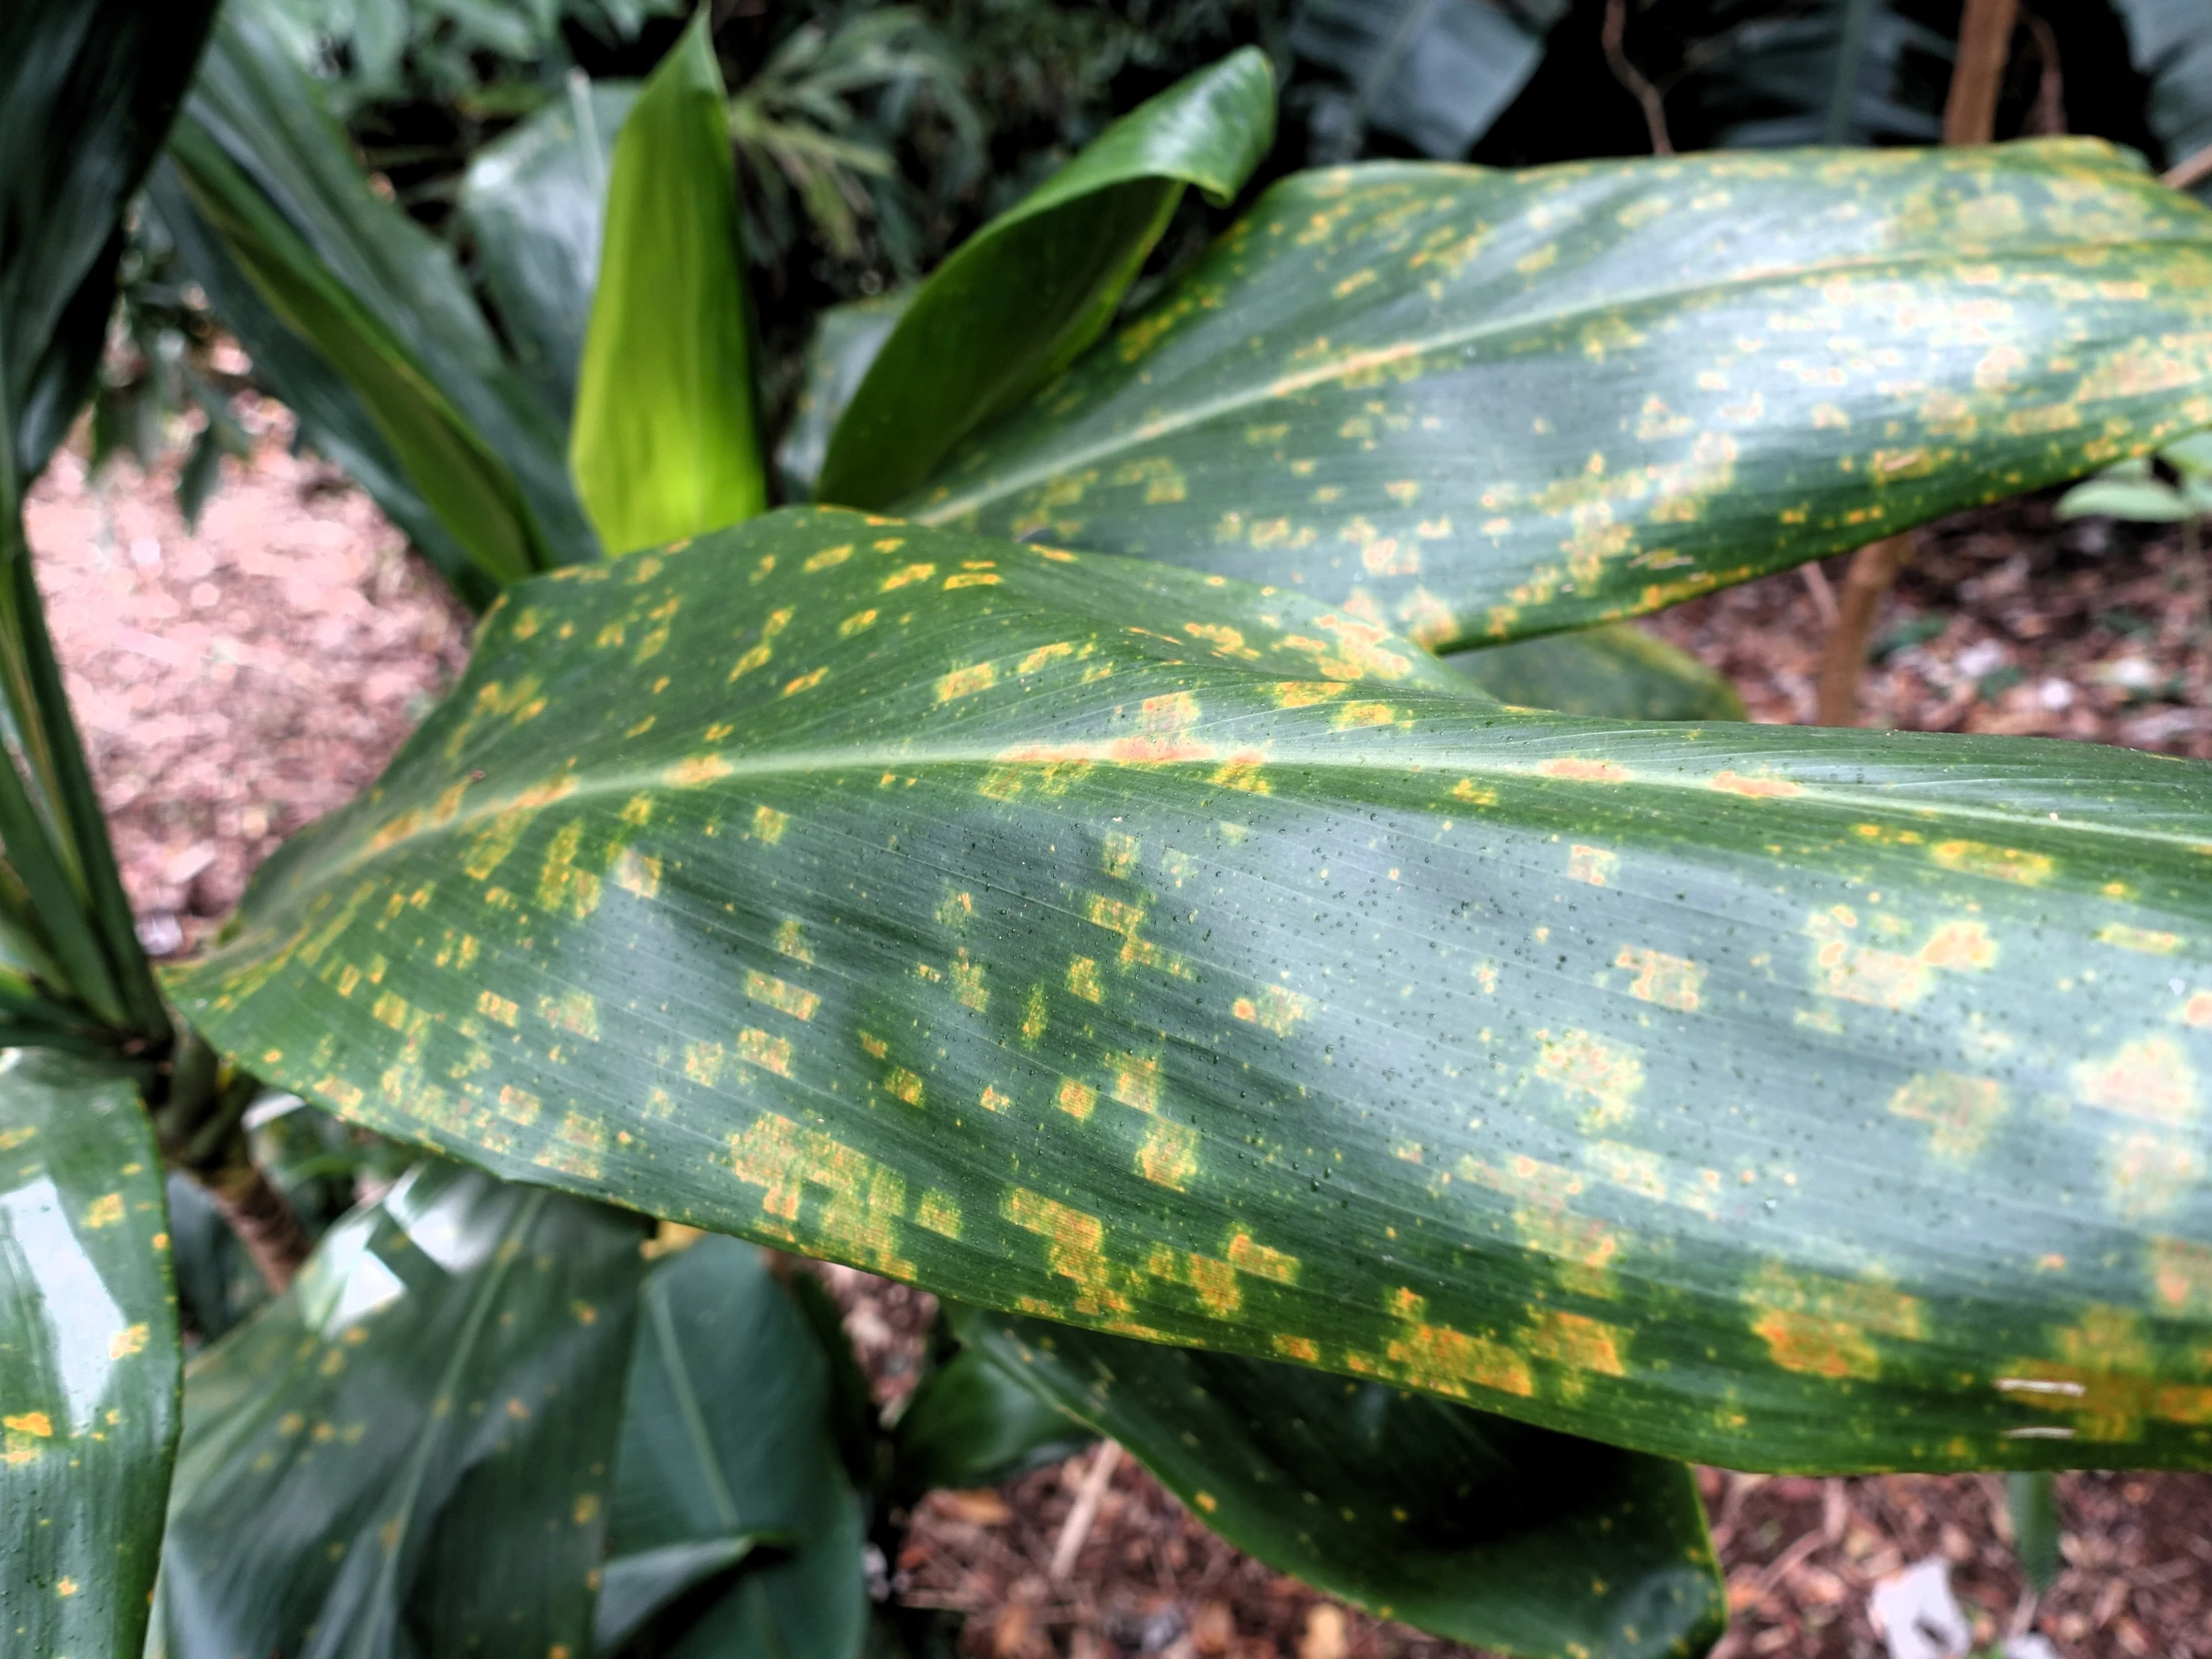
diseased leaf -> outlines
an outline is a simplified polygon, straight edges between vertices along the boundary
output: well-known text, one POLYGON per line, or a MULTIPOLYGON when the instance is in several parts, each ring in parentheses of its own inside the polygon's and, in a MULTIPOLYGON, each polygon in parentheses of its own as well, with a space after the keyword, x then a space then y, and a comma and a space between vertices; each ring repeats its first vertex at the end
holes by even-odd
POLYGON ((635 1219, 540 1189, 498 1183, 477 1172, 427 1162, 328 1232, 289 1292, 194 1361, 151 1646, 158 1659, 314 1652, 366 1659, 587 1650, 642 1265, 635 1219))
POLYGON ((1585 1436, 1742 1467, 2174 1466, 2203 1461, 2212 1407, 2212 1197, 2201 1127, 2212 1048, 2212 796, 2204 767, 2082 745, 1787 728, 1624 726, 1501 709, 1453 671, 1341 610, 1169 567, 996 543, 838 512, 790 511, 677 552, 535 582, 485 623, 471 671, 368 796, 267 863, 228 942, 174 975, 172 991, 216 1044, 348 1117, 517 1175, 913 1280, 966 1302, 1390 1382, 1585 1436))
POLYGON ((1169 1348, 1010 1316, 964 1312, 960 1333, 997 1367, 1122 1444, 1229 1542, 1274 1567, 1393 1620, 1526 1659, 1632 1659, 1704 1652, 1726 1624, 1723 1592, 1693 1476, 1685 1465, 1532 1427, 1375 1382, 1351 1382, 1290 1365, 1169 1348))
POLYGON ((151 1125, 129 1077, 70 1059, 20 1050, 0 1056, 0 1524, 9 1540, 0 1571, 0 1620, 11 1655, 134 1655, 143 1641, 162 1532, 161 1518, 177 1434, 180 1350, 170 1276, 162 1177, 151 1125))
POLYGON ((882 506, 921 485, 956 444, 1044 384, 1101 335, 1189 185, 1226 205, 1273 143, 1275 117, 1274 75, 1265 54, 1249 46, 1188 77, 1124 117, 1024 200, 967 240, 920 287, 880 350, 830 438, 817 493, 823 500, 863 507, 882 506))
POLYGON ((577 376, 597 278, 613 148, 639 89, 629 82, 591 81, 575 75, 563 94, 470 159, 457 210, 475 245, 485 286, 521 369, 538 385, 549 407, 564 424, 575 402, 577 376))
POLYGON ((1747 718, 1741 698, 1729 682, 1687 654, 1629 624, 1616 624, 1455 654, 1446 660, 1500 702, 1568 714, 1626 720, 1741 721, 1747 718))
POLYGON ((2067 479, 2212 420, 2212 217, 2098 142, 2066 140, 1952 151, 1720 154, 1498 173, 1387 163, 1294 177, 1277 186, 1161 300, 1022 409, 949 459, 899 510, 927 522, 1151 557, 1293 586, 1442 650, 1616 619, 1875 539, 1944 512, 2067 479))
POLYGON ((657 1267, 647 1284, 618 1466, 607 1583, 625 1589, 622 1609, 602 1600, 598 1651, 612 1653, 663 1601, 742 1562, 722 1593, 684 1602, 678 1629, 655 1628, 656 1649, 695 1659, 853 1659, 866 1627, 867 1601, 861 1555, 866 1517, 828 1428, 828 1368, 814 1333, 755 1250, 733 1240, 710 1237, 657 1267), (746 1554, 755 1542, 768 1544, 775 1558, 746 1554))
POLYGON ((703 10, 640 92, 615 144, 605 211, 604 241, 578 377, 569 455, 578 489, 606 546, 617 554, 725 526, 755 515, 767 505, 765 468, 756 431, 740 216, 724 89, 703 10))

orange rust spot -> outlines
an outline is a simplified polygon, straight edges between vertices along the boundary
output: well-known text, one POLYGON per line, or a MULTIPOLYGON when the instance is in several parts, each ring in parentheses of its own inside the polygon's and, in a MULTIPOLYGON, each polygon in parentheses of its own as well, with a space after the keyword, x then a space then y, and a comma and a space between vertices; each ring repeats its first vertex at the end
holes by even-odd
POLYGON ((1741 775, 1731 770, 1724 770, 1712 778, 1710 787, 1719 791, 1757 799, 1786 799, 1804 794, 1803 786, 1783 778, 1741 775))
POLYGON ((1080 1121, 1087 1120, 1095 1109, 1098 1097, 1096 1089, 1075 1079, 1064 1079, 1056 1095, 1056 1103, 1061 1110, 1080 1121))
POLYGON ((1241 1021, 1258 1024, 1280 1037, 1288 1037, 1299 1022, 1311 1016, 1316 1005, 1312 998, 1283 986, 1271 984, 1262 987, 1257 998, 1236 998, 1232 1005, 1233 1015, 1241 1021))
POLYGON ((1598 783, 1616 783, 1628 781, 1630 775, 1627 770, 1611 762, 1571 758, 1543 762, 1535 769, 1543 776, 1561 780, 1598 783))
POLYGON ((1629 986, 1631 996, 1682 1012, 1695 1012, 1699 1007, 1704 969, 1688 959, 1645 947, 1623 945, 1615 957, 1615 966, 1636 970, 1638 976, 1629 986))
POLYGON ((1256 1243, 1246 1232, 1236 1232, 1231 1238, 1225 1253, 1229 1262, 1241 1271, 1281 1284, 1294 1285, 1299 1281, 1300 1263, 1297 1258, 1256 1243))
POLYGON ((898 1173, 834 1139, 775 1113, 765 1113, 729 1140, 732 1167, 741 1183, 763 1188, 762 1211, 768 1230, 795 1242, 807 1186, 825 1190, 815 1218, 815 1233, 839 1253, 847 1253, 892 1277, 912 1277, 914 1265, 897 1255, 897 1224, 904 1211, 905 1187, 898 1173))
POLYGON ((1610 850, 1585 844, 1573 844, 1570 848, 1567 871, 1568 879, 1599 887, 1607 886, 1618 868, 1618 855, 1610 850))
POLYGON ((1161 1118, 1152 1118, 1136 1157, 1137 1167, 1147 1180, 1177 1191, 1185 1191, 1189 1178, 1198 1171, 1197 1132, 1188 1126, 1161 1118))
POLYGON ((1581 1029, 1570 1029, 1553 1038, 1546 1030, 1534 1033, 1540 1046, 1534 1073, 1572 1093, 1584 1094, 1598 1103, 1584 1126, 1593 1128, 1618 1123, 1631 1114, 1633 1100, 1646 1079, 1642 1059, 1635 1049, 1581 1029))
POLYGON ((2200 1112, 2196 1075, 2188 1056, 2175 1041, 2162 1035, 2133 1039, 2105 1059, 2077 1063, 2071 1073, 2082 1101, 2140 1120, 2175 1126, 2191 1123, 2200 1112))
POLYGON ((1311 1365, 1320 1363, 1321 1353, 1319 1345, 1311 1339, 1292 1335, 1276 1334, 1271 1339, 1271 1345, 1276 1352, 1288 1359, 1311 1365))
POLYGON ((1918 1074, 1897 1090, 1888 1104, 1891 1114, 1930 1124, 1934 1131, 1930 1145, 1938 1156, 1962 1160, 1980 1149, 2008 1107, 2004 1088, 1992 1079, 1941 1071, 1918 1074))
POLYGON ((1028 1190, 1017 1188, 1009 1190, 1001 1213, 1014 1225, 1046 1239, 1049 1271, 1073 1281, 1078 1291, 1073 1306, 1076 1313, 1094 1316, 1110 1313, 1127 1314, 1133 1310, 1129 1300, 1114 1287, 1114 1273, 1104 1253, 1105 1228, 1098 1219, 1028 1190))
POLYGON ((1878 1335, 1906 1341, 1921 1341, 1925 1325, 1922 1305, 1914 1297, 1874 1280, 1845 1281, 1812 1274, 1794 1275, 1777 1264, 1763 1268, 1747 1287, 1746 1300, 1757 1316, 1750 1328, 1765 1343, 1775 1363, 1788 1372, 1832 1378, 1872 1379, 1880 1375, 1880 1361, 1871 1339, 1878 1335))
POLYGON ((1626 1376, 1620 1350, 1624 1332, 1618 1327, 1588 1317, 1554 1309, 1532 1310, 1533 1322, 1526 1333, 1526 1347, 1531 1355, 1579 1373, 1592 1373, 1616 1378, 1626 1376))
POLYGON ((1970 840, 1953 839, 1936 843, 1930 848, 1930 854, 1937 864, 1956 872, 2031 886, 2039 885, 2051 875, 2054 865, 2047 855, 1970 840))

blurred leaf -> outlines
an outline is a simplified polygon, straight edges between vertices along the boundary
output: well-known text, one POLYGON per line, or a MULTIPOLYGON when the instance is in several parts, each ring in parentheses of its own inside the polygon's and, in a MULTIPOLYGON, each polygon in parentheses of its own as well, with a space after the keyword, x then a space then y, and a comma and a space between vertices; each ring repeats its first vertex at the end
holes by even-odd
POLYGON ((2054 1476, 2048 1470, 2011 1474, 2006 1477, 2007 1506, 2015 1542, 2015 1554, 2023 1577, 2038 1592, 2047 1590, 2059 1566, 2059 1529, 2054 1476))
POLYGON ((738 207, 724 94, 703 11, 639 93, 616 144, 607 199, 605 240, 579 376, 569 454, 578 486, 606 546, 617 554, 741 522, 767 507, 766 480, 756 425, 738 207))
POLYGON ((1447 662, 1502 703, 1576 715, 1628 720, 1693 721, 1744 721, 1743 701, 1729 682, 1686 653, 1627 624, 1615 624, 1452 655, 1447 662))
POLYGON ((459 216, 474 241, 484 282, 518 361, 564 424, 576 401, 576 379, 598 275, 609 176, 615 141, 639 92, 634 83, 589 81, 572 75, 565 93, 471 159, 459 203, 459 216))
POLYGON ((177 1433, 179 1350, 159 1156, 135 1086, 117 1072, 54 1056, 18 1050, 0 1057, 0 1520, 9 1541, 0 1573, 0 1609, 13 1655, 135 1655, 142 1644, 162 1533, 161 1518, 177 1433))
POLYGON ((440 1659, 448 1654, 586 1652, 642 1265, 635 1219, 538 1189, 501 1184, 475 1172, 427 1162, 329 1231, 289 1292, 194 1361, 156 1611, 155 1659, 302 1653, 315 1633, 341 1640, 348 1659, 440 1659))
POLYGON ((962 1311, 955 1324, 976 1352, 1132 1452, 1212 1529, 1259 1560, 1391 1620, 1526 1659, 1651 1659, 1704 1651, 1726 1624, 1726 1606, 1693 1475, 1684 1465, 1532 1427, 1375 1382, 1350 1382, 1293 1366, 1170 1348, 1008 1316, 962 1311))
MULTIPOLYGON (((2125 27, 2134 65, 2151 85, 2147 121, 2167 150, 2169 165, 2178 165, 2212 146, 2212 15, 2199 0, 2112 0, 2125 27)), ((2197 198, 2212 203, 2212 175, 2193 187, 2197 198)))
POLYGON ((2160 188, 2107 146, 2072 140, 1942 152, 1701 156, 1505 173, 1387 163, 1287 179, 1157 303, 1030 404, 967 447, 897 510, 925 521, 1152 557, 1291 586, 1444 649, 1612 620, 1854 546, 1944 512, 2064 480, 2212 419, 2212 350, 2185 342, 2212 339, 2212 215, 2160 188), (1902 377, 1872 355, 1871 339, 1913 364, 1902 377))
POLYGON ((1220 205, 1231 200, 1272 144, 1275 116, 1274 76, 1265 55, 1248 47, 1173 86, 1116 123, 1036 191, 971 237, 917 291, 878 352, 831 436, 818 494, 823 500, 863 507, 882 506, 921 484, 958 442, 1045 384, 1103 332, 1189 184, 1220 205))
POLYGON ((812 497, 836 424, 912 296, 904 291, 827 308, 817 315, 806 355, 802 388, 775 457, 779 480, 789 500, 803 501, 812 497))
POLYGON ((1568 0, 1303 0, 1290 30, 1289 45, 1300 58, 1333 74, 1335 84, 1309 93, 1316 162, 1342 162, 1360 154, 1370 128, 1385 133, 1433 159, 1458 160, 1515 98, 1542 56, 1546 34, 1569 9, 1568 0))
POLYGON ((963 1348, 919 1382, 895 1424, 892 1501, 910 1507, 923 1493, 936 1488, 964 1489, 995 1484, 1029 1468, 1070 1456, 1093 1438, 1090 1427, 976 1349, 963 1348))
POLYGON ((634 1659, 663 1651, 700 1659, 854 1659, 868 1610, 861 1561, 865 1512, 847 1479, 828 1420, 829 1373, 813 1331, 755 1248, 712 1236, 658 1265, 647 1283, 619 1455, 607 1581, 629 1584, 615 1604, 602 1603, 598 1650, 611 1654, 642 1625, 652 1645, 621 1650, 634 1659), (647 1621, 655 1594, 670 1597, 743 1559, 746 1563, 722 1591, 686 1600, 676 1629, 647 1621), (743 1557, 756 1540, 774 1544, 776 1559, 743 1557))
POLYGON ((215 1043, 349 1118, 515 1175, 890 1274, 962 1300, 1259 1358, 1293 1358, 1646 1450, 1767 1467, 2194 1466, 2212 1382, 2212 1176, 2196 1140, 2212 1049, 2212 794, 2204 767, 2093 746, 1781 727, 1622 725, 1507 710, 1411 645, 1300 596, 1177 569, 797 509, 670 551, 534 582, 485 622, 470 671, 367 795, 264 865, 229 940, 172 975, 172 993, 215 1043))

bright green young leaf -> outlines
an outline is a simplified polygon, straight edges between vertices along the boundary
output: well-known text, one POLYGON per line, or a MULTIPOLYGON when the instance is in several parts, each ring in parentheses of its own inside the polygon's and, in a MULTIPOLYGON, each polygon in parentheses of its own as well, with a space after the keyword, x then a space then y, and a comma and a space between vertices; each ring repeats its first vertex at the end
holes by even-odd
POLYGON ((830 438, 817 494, 824 500, 864 507, 883 506, 920 486, 958 442, 1045 384, 1102 334, 1189 185, 1220 205, 1231 200, 1273 143, 1275 119, 1274 75, 1265 54, 1247 47, 1180 82, 1120 120, 1028 197, 970 238, 921 286, 882 347, 830 438))
POLYGON ((161 1659, 209 1659, 308 1651, 368 1659, 589 1651, 594 1571, 601 1557, 642 1264, 636 1220, 538 1188, 501 1184, 474 1172, 426 1162, 328 1232, 288 1293, 193 1362, 150 1653, 161 1659))
POLYGON ((1653 1659, 1705 1651, 1725 1624, 1723 1594, 1693 1476, 1685 1465, 1563 1435, 1375 1382, 1354 1382, 1287 1365, 1165 1347, 1013 1317, 962 1311, 960 1334, 998 1367, 1125 1446, 1205 1521, 1241 1550, 1384 1617, 1525 1659, 1653 1659))
POLYGON ((740 211, 722 81, 703 10, 639 93, 615 143, 596 283, 578 378, 569 454, 577 486, 606 547, 619 553, 722 527, 751 517, 767 506, 766 476, 756 427, 740 211))
POLYGON ((269 306, 350 384, 415 491, 435 510, 490 578, 502 582, 528 571, 596 557, 600 548, 568 482, 564 427, 503 353, 449 252, 371 190, 313 80, 291 62, 263 21, 250 12, 225 13, 170 147, 193 203, 269 306))
POLYGON ((2212 216, 2093 140, 1950 151, 1724 154, 1497 172, 1387 163, 1287 179, 1151 309, 946 465, 899 509, 927 522, 1131 553, 1300 588, 1439 648, 1537 634, 1633 614, 1871 540, 1946 511, 2066 479, 2212 419, 2212 216))
POLYGON ((592 82, 575 75, 562 95, 470 159, 457 210, 474 243, 483 281, 519 364, 564 423, 575 403, 577 378, 598 272, 613 149, 639 89, 629 82, 592 82))
POLYGON ((1446 660, 1500 702, 1568 714, 1624 720, 1741 721, 1746 718, 1743 702, 1732 685, 1691 656, 1629 624, 1615 624, 1455 654, 1446 660))
POLYGON ((908 1278, 963 1301, 1362 1376, 1672 1456, 1792 1468, 2197 1465, 2212 1451, 2212 1182, 2200 1129, 2212 1056, 2212 776, 2201 766, 2082 745, 1791 728, 1616 725, 1502 709, 1452 670, 1342 611, 1171 567, 998 543, 840 512, 790 511, 677 552, 535 582, 485 622, 471 671, 370 794, 266 864, 231 940, 171 980, 183 1009, 254 1070, 373 1126, 529 1179, 908 1278))
POLYGON ((0 1523, 9 1539, 0 1571, 0 1626, 8 1653, 40 1656, 136 1654, 143 1639, 162 1533, 161 1519, 177 1432, 180 1349, 170 1280, 162 1177, 151 1124, 128 1077, 56 1056, 18 1050, 0 1057, 0 1523))
POLYGON ((647 1283, 621 1442, 597 1651, 610 1655, 641 1626, 656 1637, 655 1651, 721 1659, 854 1659, 866 1625, 867 1601, 861 1557, 866 1517, 827 1426, 829 1374, 817 1337, 756 1250, 730 1239, 706 1239, 657 1267, 647 1283), (688 1590, 677 1629, 648 1616, 663 1602, 688 1590), (696 1591, 730 1574, 719 1595, 696 1591))
POLYGON ((826 308, 816 319, 805 360, 803 385, 775 457, 779 480, 789 500, 811 499, 829 449, 830 437, 912 295, 903 291, 826 308))

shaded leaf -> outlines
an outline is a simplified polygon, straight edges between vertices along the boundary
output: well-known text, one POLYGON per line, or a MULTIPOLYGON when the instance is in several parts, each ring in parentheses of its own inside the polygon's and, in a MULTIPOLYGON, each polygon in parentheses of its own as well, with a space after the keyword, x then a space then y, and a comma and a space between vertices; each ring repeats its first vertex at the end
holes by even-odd
POLYGON ((1220 1535, 1249 1554, 1386 1618, 1528 1659, 1622 1659, 1704 1652, 1726 1624, 1723 1593, 1693 1475, 1685 1465, 1566 1436, 1373 1382, 1350 1382, 1289 1365, 1169 1348, 1002 1315, 965 1314, 961 1336, 999 1368, 1125 1446, 1220 1535))
POLYGON ((892 1501, 908 1508, 931 1488, 963 1489, 995 1484, 1023 1471, 1073 1454, 1093 1437, 1086 1425, 975 1348, 962 1348, 918 1382, 895 1425, 892 1501))
MULTIPOLYGON (((2170 165, 2179 165, 2212 146, 2212 20, 2195 0, 2112 0, 2125 28, 2134 65, 2151 85, 2146 117, 2152 130, 2167 149, 2170 165)), ((2212 176, 2194 186, 2198 199, 2212 201, 2212 176)))
POLYGON ((1332 73, 1334 83, 1308 92, 1315 161, 1347 161, 1360 153, 1370 128, 1402 140, 1424 155, 1445 161, 1460 158, 1516 97, 1541 57, 1547 32, 1570 9, 1564 0, 1307 0, 1297 8, 1288 43, 1299 57, 1332 73))
POLYGON ((766 508, 766 477, 756 428, 739 209, 725 95, 706 14, 701 12, 640 91, 616 141, 606 202, 604 240, 578 378, 569 454, 577 486, 606 547, 620 553, 739 522, 766 508))
POLYGON ((775 456, 779 482, 789 500, 804 501, 812 496, 829 448, 830 436, 911 297, 909 292, 896 292, 875 298, 828 307, 817 315, 804 363, 802 388, 775 456))
POLYGON ((725 1590, 687 1611, 679 1631, 654 1630, 654 1651, 698 1659, 848 1659, 859 1650, 868 1610, 861 1561, 865 1517, 829 1425, 829 1371, 814 1332, 755 1250, 731 1239, 707 1238, 656 1268, 647 1285, 621 1444, 607 1577, 612 1586, 626 1574, 637 1580, 625 1626, 603 1602, 599 1649, 611 1653, 652 1610, 647 1584, 666 1598, 738 1560, 746 1561, 725 1590), (745 1560, 744 1550, 764 1539, 777 1555, 745 1560))
POLYGON ((459 219, 474 240, 481 276, 519 365, 539 387, 549 407, 565 423, 575 402, 577 376, 597 278, 613 148, 639 90, 632 82, 591 82, 578 74, 559 97, 471 158, 458 202, 459 219))
POLYGON ((1230 201, 1273 142, 1275 97, 1272 69, 1260 50, 1247 47, 1178 83, 1120 120, 1028 197, 968 239, 914 294, 831 434, 818 492, 822 500, 878 507, 921 485, 953 446, 1052 378, 1102 333, 1190 184, 1220 205, 1230 201))
POLYGON ((2069 140, 1945 152, 1714 155, 1492 173, 1389 163, 1285 180, 1160 301, 1033 402, 961 452, 902 509, 926 521, 1159 558, 1253 579, 1291 583, 1440 648, 1612 620, 1856 545, 1950 510, 2077 476, 2212 418, 2212 219, 2102 144, 2069 140))
POLYGON ((194 1361, 150 1652, 171 1659, 311 1651, 371 1659, 487 1652, 586 1652, 641 1272, 635 1219, 544 1190, 499 1183, 475 1172, 427 1162, 328 1232, 288 1293, 194 1361))
POLYGON ((1456 654, 1446 660, 1500 702, 1562 713, 1624 720, 1741 721, 1747 718, 1741 698, 1728 681, 1684 652, 1627 624, 1616 624, 1456 654))
POLYGON ((230 940, 170 981, 210 1039, 348 1117, 514 1174, 913 1280, 963 1301, 1359 1375, 1665 1454, 1780 1467, 2194 1465, 2212 1433, 2212 1191, 2199 1129, 2212 1050, 2212 796, 2204 767, 2076 744, 1741 726, 1623 726, 1501 709, 1453 671, 1340 611, 1170 567, 995 543, 837 512, 788 511, 681 551, 536 582, 486 622, 470 672, 368 796, 265 864, 230 940))

